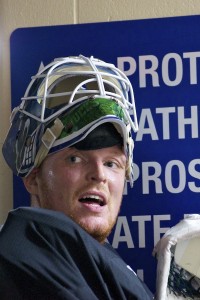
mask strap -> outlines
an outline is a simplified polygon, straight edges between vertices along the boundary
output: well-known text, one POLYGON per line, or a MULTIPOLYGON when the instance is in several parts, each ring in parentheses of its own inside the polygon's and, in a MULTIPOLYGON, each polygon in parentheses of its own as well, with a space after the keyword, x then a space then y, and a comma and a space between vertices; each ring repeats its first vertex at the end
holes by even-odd
POLYGON ((35 158, 34 167, 39 167, 42 162, 47 155, 50 149, 55 141, 60 135, 64 127, 64 126, 60 119, 56 118, 58 119, 55 119, 53 126, 49 128, 47 128, 44 134, 41 139, 42 143, 35 158))

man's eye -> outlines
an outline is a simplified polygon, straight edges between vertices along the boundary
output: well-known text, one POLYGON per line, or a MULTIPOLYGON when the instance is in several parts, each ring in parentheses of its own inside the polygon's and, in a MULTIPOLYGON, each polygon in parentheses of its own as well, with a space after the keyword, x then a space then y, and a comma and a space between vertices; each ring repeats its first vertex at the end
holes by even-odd
POLYGON ((112 161, 108 161, 107 163, 106 161, 106 166, 108 166, 110 168, 116 168, 117 167, 117 163, 116 163, 112 161))
POLYGON ((73 163, 77 163, 81 161, 81 158, 77 156, 70 156, 69 159, 69 161, 73 163))

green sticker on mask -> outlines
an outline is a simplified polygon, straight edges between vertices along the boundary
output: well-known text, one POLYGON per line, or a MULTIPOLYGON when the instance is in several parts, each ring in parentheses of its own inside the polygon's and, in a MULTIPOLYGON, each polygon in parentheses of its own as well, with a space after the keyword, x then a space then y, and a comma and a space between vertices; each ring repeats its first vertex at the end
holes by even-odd
POLYGON ((73 133, 81 129, 87 125, 99 119, 109 115, 110 116, 114 115, 113 116, 117 117, 125 123, 127 123, 126 120, 123 110, 123 108, 113 99, 99 98, 95 98, 93 99, 89 99, 81 103, 80 105, 73 108, 65 115, 60 118, 64 126, 64 128, 59 138, 64 138, 73 133))

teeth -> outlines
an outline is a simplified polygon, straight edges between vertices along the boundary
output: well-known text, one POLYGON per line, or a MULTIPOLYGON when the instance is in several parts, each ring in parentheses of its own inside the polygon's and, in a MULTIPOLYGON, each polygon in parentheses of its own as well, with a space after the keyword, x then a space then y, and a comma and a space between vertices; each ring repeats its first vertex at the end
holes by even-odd
POLYGON ((95 195, 90 195, 82 197, 84 199, 88 199, 89 198, 93 199, 102 200, 99 196, 95 195))
POLYGON ((99 203, 99 205, 103 206, 104 204, 104 200, 100 197, 97 195, 85 195, 87 196, 83 196, 80 200, 82 202, 86 201, 84 200, 89 201, 90 198, 91 200, 92 203, 93 201, 97 203, 99 203))

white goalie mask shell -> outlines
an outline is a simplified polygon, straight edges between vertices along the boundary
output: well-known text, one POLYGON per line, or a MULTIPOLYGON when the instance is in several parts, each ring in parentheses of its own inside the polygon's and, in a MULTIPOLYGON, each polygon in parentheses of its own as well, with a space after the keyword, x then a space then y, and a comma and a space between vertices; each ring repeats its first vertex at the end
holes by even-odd
POLYGON ((3 154, 6 161, 14 173, 22 177, 27 176, 33 168, 38 167, 48 154, 70 146, 85 138, 87 134, 102 123, 111 122, 122 136, 124 141, 125 152, 128 159, 129 168, 127 179, 133 182, 132 158, 133 146, 133 141, 131 131, 137 132, 138 127, 133 90, 130 82, 124 73, 113 65, 92 57, 89 58, 81 55, 77 57, 67 57, 56 59, 37 73, 32 79, 19 106, 14 109, 11 116, 11 125, 3 146, 3 154), (68 114, 70 114, 73 125, 73 130, 69 133, 68 114), (86 109, 90 112, 91 116, 84 115, 86 109), (81 116, 80 120, 76 120, 75 114, 81 116))

